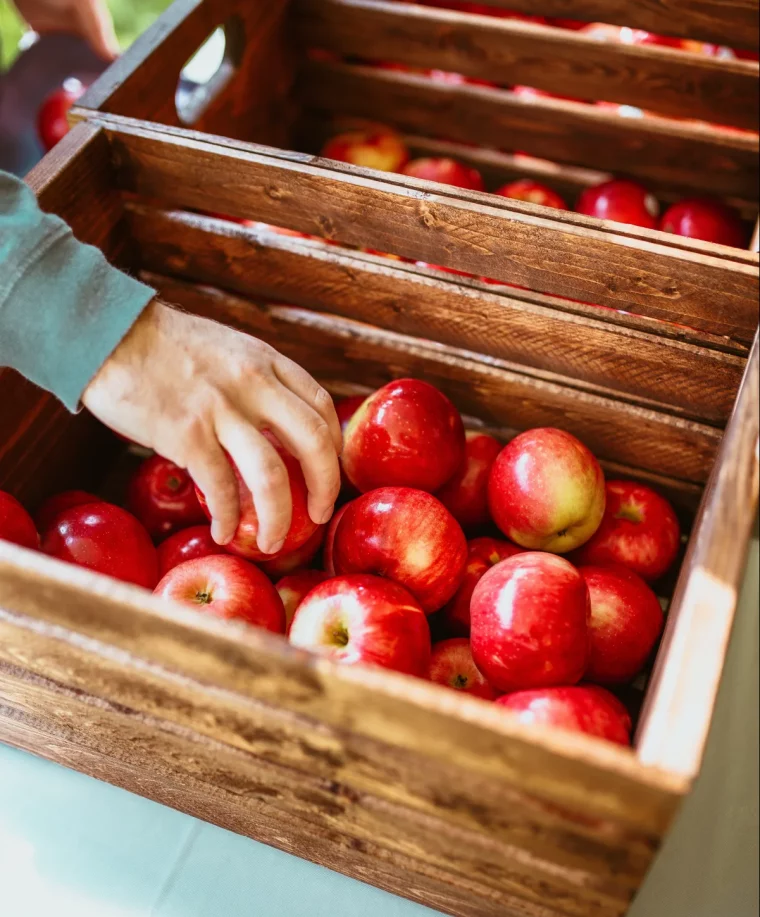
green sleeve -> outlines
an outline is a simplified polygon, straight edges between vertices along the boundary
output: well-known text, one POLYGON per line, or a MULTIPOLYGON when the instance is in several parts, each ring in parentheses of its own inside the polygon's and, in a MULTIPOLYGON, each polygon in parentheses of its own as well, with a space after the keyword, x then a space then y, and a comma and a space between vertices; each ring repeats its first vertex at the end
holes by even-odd
POLYGON ((24 183, 0 171, 0 366, 13 368, 33 382, 57 396, 70 411, 77 411, 83 391, 155 294, 152 289, 110 266, 98 250, 78 242, 64 221, 39 211, 34 194, 24 183))

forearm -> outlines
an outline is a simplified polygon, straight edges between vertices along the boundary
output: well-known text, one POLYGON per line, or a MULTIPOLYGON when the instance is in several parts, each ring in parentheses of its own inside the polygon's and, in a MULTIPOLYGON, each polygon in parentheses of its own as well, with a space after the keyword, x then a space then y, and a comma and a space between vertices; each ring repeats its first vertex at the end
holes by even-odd
POLYGON ((110 266, 99 251, 76 241, 68 227, 58 218, 40 213, 32 192, 20 181, 0 171, 0 366, 12 367, 41 387, 53 393, 71 410, 76 410, 83 391, 153 297, 151 289, 110 266))

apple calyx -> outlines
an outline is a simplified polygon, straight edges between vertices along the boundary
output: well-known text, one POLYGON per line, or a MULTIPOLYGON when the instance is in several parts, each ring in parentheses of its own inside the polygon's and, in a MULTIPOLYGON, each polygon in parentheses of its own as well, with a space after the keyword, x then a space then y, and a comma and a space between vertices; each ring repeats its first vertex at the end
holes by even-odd
POLYGON ((213 593, 210 591, 200 591, 195 593, 194 600, 198 605, 207 605, 212 603, 213 599, 213 593))
POLYGON ((628 504, 622 504, 615 514, 615 518, 620 519, 624 519, 636 524, 643 522, 643 516, 639 507, 638 507, 630 503, 628 504))
POLYGON ((466 689, 469 683, 469 679, 464 675, 458 672, 451 680, 451 684, 453 688, 460 689, 466 689))

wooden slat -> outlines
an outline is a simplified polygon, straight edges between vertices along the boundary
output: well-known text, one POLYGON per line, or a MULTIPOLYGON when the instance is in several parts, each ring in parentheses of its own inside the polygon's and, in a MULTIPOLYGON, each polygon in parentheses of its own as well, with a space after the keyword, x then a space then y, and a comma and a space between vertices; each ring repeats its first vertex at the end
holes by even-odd
POLYGON ((238 70, 231 82, 208 106, 195 126, 200 130, 231 134, 260 142, 286 144, 291 121, 295 114, 288 101, 293 74, 293 61, 285 29, 286 0, 255 2, 248 0, 176 0, 165 12, 90 88, 73 113, 75 118, 85 117, 90 110, 113 112, 177 126, 179 122, 175 98, 181 70, 194 53, 217 28, 228 24, 228 47, 231 51, 230 63, 238 70))
POLYGON ((486 0, 487 5, 527 13, 636 27, 659 34, 690 38, 742 48, 756 48, 760 21, 758 6, 755 0, 538 0, 486 0))
POLYGON ((757 324, 757 255, 685 239, 676 246, 660 244, 668 235, 612 223, 606 231, 603 222, 573 214, 562 215, 518 202, 400 176, 379 177, 377 173, 293 153, 286 153, 168 128, 152 130, 125 118, 99 118, 109 134, 123 187, 176 206, 239 215, 360 246, 387 251, 575 299, 616 307, 743 340, 751 339, 757 324))
POLYGON ((674 117, 690 117, 757 131, 760 103, 760 69, 755 62, 727 61, 655 46, 632 46, 600 41, 581 33, 511 20, 496 19, 384 0, 295 0, 294 10, 302 44, 306 47, 319 47, 344 56, 383 61, 395 61, 426 69, 438 68, 503 85, 521 84, 583 100, 602 100, 636 106, 674 117))
POLYGON ((650 182, 698 192, 758 199, 758 135, 714 131, 711 127, 656 119, 625 119, 602 108, 552 99, 526 99, 504 90, 445 84, 411 74, 336 63, 309 61, 303 66, 298 91, 306 107, 329 117, 336 115, 370 118, 410 132, 510 151, 520 150, 541 158, 637 176, 650 182))
POLYGON ((206 288, 149 275, 145 279, 157 286, 162 297, 198 314, 224 321, 267 341, 322 380, 344 378, 376 388, 399 376, 425 377, 452 398, 460 410, 494 424, 520 429, 538 426, 559 426, 579 437, 599 457, 698 483, 707 479, 721 437, 719 429, 566 387, 560 380, 550 382, 519 373, 496 360, 483 360, 476 353, 424 342, 347 319, 340 319, 289 306, 266 306, 206 288))
POLYGON ((719 455, 704 496, 678 588, 671 605, 667 625, 639 729, 638 755, 641 761, 692 777, 697 773, 709 727, 745 567, 746 553, 758 506, 758 448, 760 401, 760 350, 756 336, 748 368, 719 455))
POLYGON ((672 405, 696 418, 719 424, 727 419, 746 363, 742 358, 621 327, 498 294, 486 286, 472 288, 415 272, 403 264, 312 242, 188 214, 163 212, 134 205, 130 210, 130 233, 139 247, 141 267, 160 273, 169 273, 250 296, 280 301, 361 320, 390 330, 462 348, 621 393, 627 396, 672 405))

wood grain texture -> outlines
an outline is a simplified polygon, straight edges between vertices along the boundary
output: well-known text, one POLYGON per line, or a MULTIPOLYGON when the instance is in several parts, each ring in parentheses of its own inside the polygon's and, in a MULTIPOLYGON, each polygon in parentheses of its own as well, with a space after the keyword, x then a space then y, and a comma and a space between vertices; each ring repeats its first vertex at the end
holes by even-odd
POLYGON ((760 403, 759 344, 756 336, 748 367, 715 467, 707 485, 680 581, 670 609, 667 625, 639 729, 638 755, 644 763, 660 766, 689 777, 696 774, 704 748, 745 567, 746 553, 758 506, 758 447, 760 403))
POLYGON ((644 29, 660 34, 697 39, 731 46, 751 48, 756 47, 760 21, 758 6, 755 0, 539 0, 486 0, 486 5, 532 14, 603 22, 644 29))
POLYGON ((599 457, 698 483, 707 479, 721 438, 719 429, 568 387, 567 380, 556 378, 551 382, 519 372, 497 360, 485 360, 472 352, 418 340, 348 319, 329 316, 291 306, 261 305, 217 291, 151 275, 146 276, 165 299, 193 312, 225 322, 267 341, 324 382, 344 378, 376 388, 395 378, 410 376, 425 378, 449 396, 461 411, 491 423, 520 430, 538 426, 558 426, 576 435, 599 457))
POLYGON ((504 19, 497 19, 385 0, 294 0, 295 21, 304 47, 317 47, 345 56, 381 61, 395 61, 426 69, 436 68, 503 85, 521 84, 573 98, 623 103, 674 117, 689 117, 751 130, 758 130, 760 98, 760 69, 755 62, 722 60, 650 45, 639 46, 602 42, 582 33, 504 19))
POLYGON ((157 273, 168 273, 249 296, 283 302, 352 318, 415 337, 430 339, 549 373, 567 376, 593 390, 600 387, 642 402, 660 402, 707 422, 722 424, 727 420, 744 368, 744 358, 629 329, 500 294, 486 284, 470 287, 417 272, 399 262, 282 235, 261 229, 249 229, 198 216, 135 207, 130 208, 130 234, 139 248, 140 266, 157 273))
POLYGON ((125 118, 102 118, 112 144, 122 187, 184 208, 229 213, 381 251, 392 251, 413 258, 503 280, 531 289, 619 308, 744 340, 751 339, 758 322, 757 255, 685 239, 672 246, 667 234, 612 224, 572 214, 563 214, 514 201, 395 175, 380 179, 377 172, 215 138, 213 142, 185 130, 153 130, 125 118))
POLYGON ((180 72, 191 56, 218 27, 227 26, 227 70, 235 72, 216 97, 212 98, 195 126, 211 133, 231 134, 260 142, 286 144, 295 110, 290 107, 289 97, 293 74, 293 58, 284 25, 287 3, 282 0, 177 0, 91 87, 74 111, 74 117, 84 117, 93 110, 114 112, 171 125, 180 125, 175 98, 180 72))
POLYGON ((403 131, 509 151, 519 150, 541 158, 636 176, 642 180, 694 192, 758 199, 758 135, 718 132, 707 126, 675 122, 668 119, 626 119, 601 108, 554 99, 525 99, 505 90, 443 84, 415 75, 347 64, 309 61, 302 68, 298 89, 304 108, 324 117, 343 116, 364 117, 394 126, 403 131))

